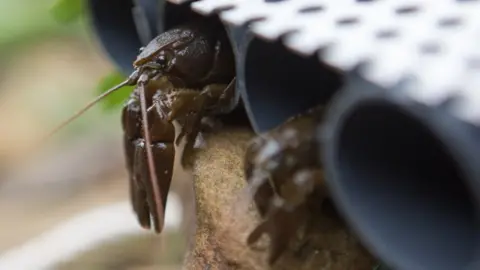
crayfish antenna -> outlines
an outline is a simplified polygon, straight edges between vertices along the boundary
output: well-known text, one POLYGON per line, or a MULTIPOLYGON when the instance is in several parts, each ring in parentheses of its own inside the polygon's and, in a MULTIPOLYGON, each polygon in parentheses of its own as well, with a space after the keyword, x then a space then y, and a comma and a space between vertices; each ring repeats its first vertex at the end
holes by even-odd
POLYGON ((70 117, 58 125, 43 138, 41 142, 45 141, 51 137, 63 128, 76 119, 82 115, 87 111, 93 106, 106 97, 120 89, 124 87, 124 86, 135 85, 138 79, 138 72, 136 69, 126 80, 119 84, 109 89, 88 103, 78 111, 70 117))
POLYGON ((164 222, 164 211, 165 209, 162 200, 161 191, 158 184, 158 180, 156 171, 153 160, 154 162, 151 146, 151 138, 149 130, 149 124, 147 114, 147 108, 145 92, 145 84, 148 80, 148 75, 141 75, 138 81, 138 85, 140 89, 140 102, 142 117, 142 126, 145 138, 145 145, 147 156, 148 168, 150 176, 150 183, 152 187, 153 195, 153 200, 155 204, 154 208, 154 224, 155 230, 158 234, 163 230, 164 222))

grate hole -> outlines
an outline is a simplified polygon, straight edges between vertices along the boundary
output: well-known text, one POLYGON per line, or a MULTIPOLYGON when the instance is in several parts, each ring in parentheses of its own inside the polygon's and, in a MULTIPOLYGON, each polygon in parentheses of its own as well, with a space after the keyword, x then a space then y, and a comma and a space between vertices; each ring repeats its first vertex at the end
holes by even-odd
POLYGON ((236 5, 228 5, 226 6, 225 6, 214 9, 214 12, 219 13, 230 10, 236 7, 234 6, 236 5))
POLYGON ((340 26, 348 26, 353 25, 359 22, 359 19, 354 17, 346 17, 348 18, 344 18, 337 20, 337 24, 340 26))
POLYGON ((288 36, 292 34, 300 32, 297 30, 288 30, 282 34, 281 33, 279 37, 280 39, 284 39, 288 36))
POLYGON ((440 45, 436 43, 425 43, 427 44, 423 44, 420 48, 420 52, 424 54, 438 54, 441 50, 440 45))
POLYGON ((467 64, 468 68, 473 69, 480 69, 480 58, 476 57, 477 58, 473 58, 467 59, 467 64))
POLYGON ((376 37, 379 39, 390 39, 398 36, 398 32, 395 30, 389 29, 391 30, 382 30, 376 33, 376 37))
POLYGON ((462 21, 461 20, 460 18, 443 18, 438 21, 438 26, 441 27, 446 27, 444 28, 450 27, 454 27, 460 25, 462 21))
POLYGON ((420 10, 419 9, 417 6, 405 6, 403 7, 397 8, 395 12, 399 15, 408 15, 416 13, 420 10))
POLYGON ((251 24, 263 21, 267 20, 266 19, 265 17, 253 17, 255 18, 251 18, 246 21, 247 24, 251 24))
POLYGON ((320 6, 309 6, 311 7, 307 7, 299 9, 299 13, 311 13, 320 12, 324 10, 324 7, 320 6))

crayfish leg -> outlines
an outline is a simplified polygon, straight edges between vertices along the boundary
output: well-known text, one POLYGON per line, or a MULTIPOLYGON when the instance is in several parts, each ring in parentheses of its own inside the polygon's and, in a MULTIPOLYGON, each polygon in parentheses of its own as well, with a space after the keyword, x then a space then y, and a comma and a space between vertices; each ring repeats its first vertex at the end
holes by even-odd
MULTIPOLYGON (((186 144, 183 151, 180 153, 182 164, 186 164, 188 158, 193 150, 198 135, 202 127, 202 120, 205 116, 226 111, 227 108, 231 106, 234 95, 236 78, 233 78, 229 84, 212 84, 205 86, 199 94, 196 100, 197 104, 196 109, 193 114, 187 116, 183 124, 183 131, 180 133, 184 133, 186 137, 186 144)), ((182 136, 179 136, 180 139, 182 136)))
POLYGON ((194 147, 198 135, 202 127, 202 119, 207 115, 221 109, 220 107, 224 107, 226 102, 225 99, 231 99, 233 95, 235 78, 230 84, 211 84, 206 86, 200 91, 189 89, 176 89, 167 91, 159 92, 155 96, 153 102, 156 108, 158 115, 167 116, 167 120, 171 122, 175 129, 175 145, 178 147, 185 138, 185 144, 182 150, 178 152, 183 167, 187 165, 189 157, 194 147))
POLYGON ((246 242, 251 245, 258 241, 263 234, 267 234, 270 239, 270 250, 268 258, 268 264, 273 265, 287 249, 292 239, 302 225, 307 216, 306 208, 302 206, 293 209, 289 209, 281 207, 278 207, 272 204, 266 217, 249 235, 246 242))

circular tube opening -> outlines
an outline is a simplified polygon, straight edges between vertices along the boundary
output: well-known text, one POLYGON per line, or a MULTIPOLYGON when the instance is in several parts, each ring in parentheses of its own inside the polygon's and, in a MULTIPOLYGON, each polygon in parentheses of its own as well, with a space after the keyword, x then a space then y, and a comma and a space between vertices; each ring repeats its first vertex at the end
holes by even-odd
POLYGON ((108 55, 124 74, 130 74, 133 70, 132 62, 136 59, 139 49, 142 45, 135 24, 132 12, 134 5, 131 0, 127 0, 117 1, 113 6, 109 1, 97 0, 89 0, 89 9, 91 22, 96 34, 100 41, 105 51, 108 55))
POLYGON ((340 73, 320 63, 317 57, 304 58, 289 51, 279 42, 270 43, 254 38, 250 43, 247 50, 244 69, 245 79, 245 90, 242 94, 254 126, 258 133, 275 127, 291 117, 319 104, 326 103, 341 86, 343 81, 340 73))
POLYGON ((475 206, 466 184, 467 180, 446 145, 418 120, 398 108, 388 104, 365 104, 358 107, 345 118, 336 143, 335 164, 334 169, 338 176, 336 180, 341 202, 346 210, 347 214, 369 245, 377 250, 383 259, 389 258, 393 266, 403 269, 466 269, 475 255, 478 241, 478 225, 475 206))

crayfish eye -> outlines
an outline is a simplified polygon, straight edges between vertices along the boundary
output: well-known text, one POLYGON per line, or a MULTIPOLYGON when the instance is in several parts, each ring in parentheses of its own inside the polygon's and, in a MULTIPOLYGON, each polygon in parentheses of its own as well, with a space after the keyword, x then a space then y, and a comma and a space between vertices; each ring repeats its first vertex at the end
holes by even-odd
POLYGON ((166 56, 164 55, 159 55, 156 60, 155 62, 159 65, 163 67, 164 67, 168 64, 168 60, 166 56))

